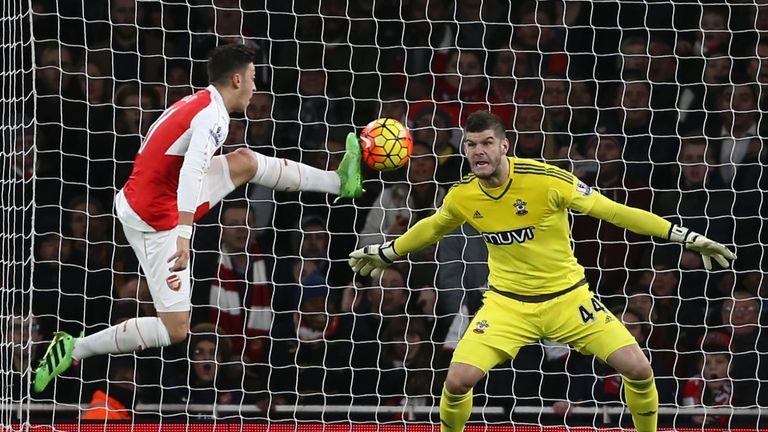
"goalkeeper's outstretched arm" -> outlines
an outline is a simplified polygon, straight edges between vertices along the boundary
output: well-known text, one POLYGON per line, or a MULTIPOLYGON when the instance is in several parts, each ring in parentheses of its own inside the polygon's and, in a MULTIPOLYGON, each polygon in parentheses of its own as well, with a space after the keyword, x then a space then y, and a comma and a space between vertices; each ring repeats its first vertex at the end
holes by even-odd
POLYGON ((712 269, 711 259, 715 259, 724 269, 730 266, 729 260, 736 260, 736 255, 725 246, 687 228, 673 224, 657 215, 644 210, 623 205, 598 194, 589 209, 584 209, 586 214, 606 221, 641 235, 648 235, 684 244, 688 248, 701 254, 704 266, 708 270, 712 269))
POLYGON ((383 270, 396 260, 409 253, 417 251, 437 242, 461 224, 461 220, 446 218, 442 208, 437 213, 418 222, 401 236, 396 239, 380 245, 372 245, 353 251, 350 255, 349 264, 354 271, 364 276, 371 275, 376 278, 381 274, 383 270))

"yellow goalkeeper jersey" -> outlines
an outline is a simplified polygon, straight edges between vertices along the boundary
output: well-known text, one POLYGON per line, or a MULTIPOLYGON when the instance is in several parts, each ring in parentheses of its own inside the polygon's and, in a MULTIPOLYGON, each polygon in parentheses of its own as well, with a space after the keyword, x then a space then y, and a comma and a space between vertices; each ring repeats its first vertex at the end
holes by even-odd
POLYGON ((481 234, 489 250, 489 283, 499 290, 529 296, 553 293, 567 288, 584 279, 584 268, 576 261, 571 244, 568 209, 588 214, 641 234, 650 235, 667 239, 671 223, 647 211, 624 206, 606 198, 570 173, 555 166, 528 159, 509 158, 511 175, 499 188, 485 189, 473 174, 468 175, 450 189, 442 205, 434 215, 424 219, 395 241, 395 251, 402 255, 419 249, 438 240, 464 222, 469 223, 481 234))

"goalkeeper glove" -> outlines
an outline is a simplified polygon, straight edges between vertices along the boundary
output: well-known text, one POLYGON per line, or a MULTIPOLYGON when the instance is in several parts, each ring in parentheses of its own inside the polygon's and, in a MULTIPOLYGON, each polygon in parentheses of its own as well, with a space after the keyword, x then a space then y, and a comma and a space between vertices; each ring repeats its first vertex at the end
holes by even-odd
POLYGON ((349 256, 349 264, 353 271, 359 273, 363 276, 371 275, 372 277, 377 278, 381 275, 384 269, 401 257, 394 249, 394 240, 378 245, 371 245, 351 252, 349 256))
POLYGON ((704 266, 708 270, 712 269, 711 259, 714 258, 723 268, 729 268, 729 260, 735 260, 737 256, 723 245, 710 239, 687 228, 677 225, 673 225, 669 235, 669 240, 685 244, 686 248, 692 250, 701 254, 704 266))

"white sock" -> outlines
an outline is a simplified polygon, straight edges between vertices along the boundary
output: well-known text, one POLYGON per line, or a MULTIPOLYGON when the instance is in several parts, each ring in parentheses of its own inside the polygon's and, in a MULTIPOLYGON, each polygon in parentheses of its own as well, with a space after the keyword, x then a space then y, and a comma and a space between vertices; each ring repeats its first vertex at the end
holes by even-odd
POLYGON ((308 165, 285 159, 269 157, 255 152, 258 162, 258 170, 256 174, 249 182, 265 186, 277 191, 314 191, 338 195, 340 191, 340 180, 338 174, 334 171, 321 170, 308 165))
POLYGON ((167 346, 171 344, 170 337, 166 328, 160 319, 155 317, 143 317, 130 319, 124 322, 83 338, 77 339, 73 350, 73 359, 82 359, 101 354, 112 353, 125 353, 137 351, 148 348, 167 346))

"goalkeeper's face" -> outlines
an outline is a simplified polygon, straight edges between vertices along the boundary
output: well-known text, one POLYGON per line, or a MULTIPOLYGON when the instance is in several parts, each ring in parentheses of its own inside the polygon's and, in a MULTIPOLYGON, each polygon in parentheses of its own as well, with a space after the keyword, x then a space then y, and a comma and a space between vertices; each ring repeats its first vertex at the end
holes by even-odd
MULTIPOLYGON (((509 143, 505 136, 497 137, 493 129, 488 129, 480 132, 466 132, 464 142, 465 154, 470 166, 471 171, 480 179, 487 180, 502 176, 502 161, 505 160, 507 152, 509 148, 509 143)), ((505 179, 498 179, 502 181, 505 179)))

